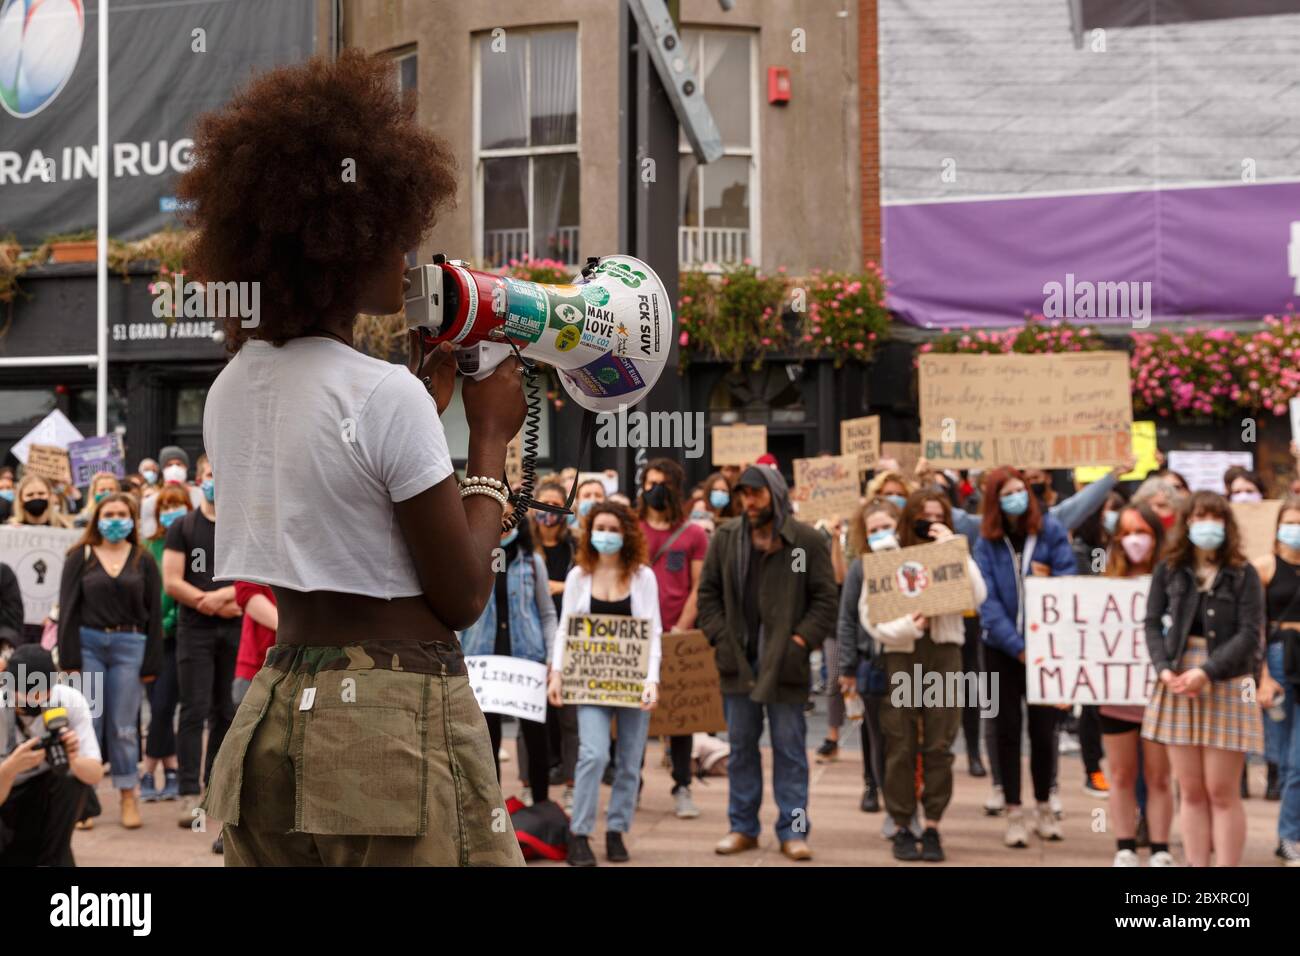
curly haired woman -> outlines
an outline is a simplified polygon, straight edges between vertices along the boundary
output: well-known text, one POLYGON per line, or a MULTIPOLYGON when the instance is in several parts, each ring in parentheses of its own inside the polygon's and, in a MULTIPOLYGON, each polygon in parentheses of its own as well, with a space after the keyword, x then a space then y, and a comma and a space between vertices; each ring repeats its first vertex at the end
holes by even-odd
MULTIPOLYGON (((193 167, 179 183, 198 234, 188 261, 203 281, 257 283, 260 315, 224 322, 233 357, 209 392, 203 426, 220 514, 215 541, 215 579, 261 582, 273 588, 280 614, 277 639, 243 700, 213 768, 204 807, 223 823, 227 865, 517 865, 523 861, 503 808, 486 724, 473 695, 455 633, 477 621, 493 588, 492 551, 499 543, 504 502, 486 481, 459 488, 439 415, 451 398, 455 372, 448 347, 411 369, 366 356, 351 346, 357 313, 392 314, 403 309, 405 252, 417 246, 457 187, 450 153, 436 137, 418 126, 392 83, 391 62, 349 50, 334 61, 318 59, 263 74, 197 125, 193 167)), ((464 381, 463 394, 470 434, 467 476, 503 475, 507 442, 521 427, 525 405, 514 359, 481 382, 464 381)))

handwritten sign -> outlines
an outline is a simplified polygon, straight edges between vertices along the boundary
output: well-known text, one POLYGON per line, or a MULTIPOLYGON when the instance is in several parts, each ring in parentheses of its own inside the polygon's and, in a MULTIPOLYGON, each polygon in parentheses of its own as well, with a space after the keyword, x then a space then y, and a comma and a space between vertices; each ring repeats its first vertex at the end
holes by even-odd
POLYGON ((874 467, 881 456, 880 441, 880 416, 869 416, 853 419, 843 420, 840 425, 841 455, 854 455, 858 457, 860 471, 865 471, 874 467))
POLYGON ((10 453, 19 461, 26 465, 29 447, 33 444, 38 444, 62 448, 75 441, 81 440, 83 436, 61 410, 55 409, 11 447, 10 453))
POLYGON ((1095 577, 1032 577, 1025 578, 1025 649, 1027 673, 1027 698, 1030 704, 1079 703, 1083 704, 1146 705, 1157 681, 1145 643, 1144 622, 1151 577, 1119 578, 1095 577))
POLYGON ((620 707, 639 707, 649 664, 650 646, 650 621, 644 618, 610 615, 575 616, 568 617, 567 632, 559 637, 565 641, 562 677, 562 698, 565 704, 589 704, 620 707))
POLYGON ((68 452, 63 449, 52 446, 33 444, 28 447, 25 469, 26 473, 37 475, 56 484, 67 484, 71 482, 71 473, 68 452))
MULTIPOLYGON (((1119 476, 1119 480, 1124 481, 1142 480, 1150 473, 1159 469, 1160 465, 1156 456, 1158 446, 1157 442, 1156 425, 1155 421, 1134 421, 1131 427, 1132 453, 1137 461, 1133 470, 1119 476)), ((1080 486, 1099 480, 1112 470, 1105 466, 1082 466, 1075 468, 1075 480, 1080 486)))
POLYGON ((27 624, 41 624, 58 598, 65 555, 82 534, 79 530, 52 528, 37 526, 0 524, 0 562, 9 566, 16 575, 23 600, 23 621, 27 624))
POLYGON ((929 616, 973 610, 975 605, 968 564, 969 552, 966 538, 960 534, 943 541, 894 550, 864 553, 863 557, 863 588, 868 600, 868 620, 872 625, 919 613, 929 616))
POLYGON ((921 456, 921 443, 887 442, 881 443, 880 459, 893 459, 898 462, 900 472, 905 476, 909 477, 915 474, 916 466, 921 456))
POLYGON ((1230 504, 1239 531, 1242 550, 1248 559, 1253 560, 1274 553, 1278 515, 1281 505, 1280 500, 1265 500, 1257 502, 1234 502, 1230 504))
POLYGON ((1253 453, 1246 451, 1239 452, 1221 451, 1175 450, 1167 454, 1168 467, 1183 476, 1190 491, 1208 490, 1221 494, 1228 493, 1222 478, 1227 469, 1235 465, 1248 470, 1253 468, 1253 453))
POLYGON ((88 486, 96 472, 107 472, 113 474, 120 479, 125 478, 124 456, 120 436, 115 433, 86 439, 68 444, 67 450, 72 474, 72 484, 79 486, 88 486))
POLYGON ((795 487, 791 490, 790 499, 797 504, 797 518, 810 524, 823 519, 831 521, 851 516, 860 503, 860 482, 857 456, 843 455, 836 457, 831 456, 808 459, 795 459, 794 464, 795 487))
POLYGON ((767 451, 767 433, 765 425, 743 425, 715 426, 711 429, 712 461, 713 466, 743 466, 753 463, 767 451))
POLYGON ((508 656, 494 655, 478 655, 465 657, 469 682, 481 709, 485 713, 501 714, 537 722, 545 722, 546 710, 547 668, 545 664, 508 656))
POLYGON ((925 354, 919 361, 922 454, 935 466, 990 469, 1000 465, 1049 468, 1122 463, 1130 453, 1132 416, 1128 356, 1121 351, 1105 351, 1092 353, 977 355, 925 354))
POLYGON ((681 736, 697 732, 710 733, 725 731, 726 727, 720 690, 720 679, 715 663, 714 650, 701 630, 666 632, 662 635, 662 659, 658 706, 652 713, 648 736, 681 736))

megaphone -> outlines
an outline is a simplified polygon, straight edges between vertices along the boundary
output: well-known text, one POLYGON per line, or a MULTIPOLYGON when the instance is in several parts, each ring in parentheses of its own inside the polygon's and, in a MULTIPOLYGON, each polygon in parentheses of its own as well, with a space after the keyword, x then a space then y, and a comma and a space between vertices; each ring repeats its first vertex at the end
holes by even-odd
POLYGON ((461 373, 477 380, 491 373, 502 360, 513 353, 554 366, 567 392, 580 406, 595 413, 637 403, 653 386, 662 372, 671 346, 673 319, 668 294, 653 268, 636 258, 622 255, 593 258, 569 284, 544 284, 478 271, 440 255, 430 264, 407 270, 411 285, 406 297, 407 327, 419 330, 426 349, 451 341, 461 373))
MULTIPOLYGON (((509 355, 518 355, 531 381, 532 360, 555 366, 565 391, 584 409, 583 441, 589 443, 595 414, 635 404, 648 393, 663 372, 671 346, 673 330, 672 306, 662 281, 647 263, 625 254, 592 258, 568 284, 545 284, 479 271, 439 254, 430 263, 407 270, 410 287, 405 297, 407 326, 418 331, 424 352, 450 341, 460 373, 479 381, 488 375, 509 355)), ((512 494, 516 512, 504 525, 511 528, 529 507, 566 513, 572 505, 576 482, 563 509, 534 502, 531 498, 541 404, 534 387, 524 431, 521 487, 512 494)))

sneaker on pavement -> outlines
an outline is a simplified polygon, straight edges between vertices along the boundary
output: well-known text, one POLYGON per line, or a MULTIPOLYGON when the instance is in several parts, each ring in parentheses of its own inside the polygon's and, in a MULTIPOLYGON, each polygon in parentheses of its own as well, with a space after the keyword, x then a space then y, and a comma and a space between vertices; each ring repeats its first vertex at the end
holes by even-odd
POLYGON ((1140 860, 1137 853, 1133 850, 1125 849, 1120 849, 1115 855, 1112 866, 1117 868, 1130 867, 1140 867, 1140 860))
POLYGON ((1056 819, 1061 821, 1064 817, 1063 805, 1059 795, 1059 787, 1054 784, 1049 793, 1048 805, 1056 819))
POLYGON ((1021 809, 1007 810, 1007 827, 1004 836, 1004 845, 1010 848, 1026 848, 1028 844, 1028 835, 1024 821, 1024 815, 1021 809))
POLYGON ((1289 867, 1300 867, 1300 841, 1289 841, 1283 840, 1281 847, 1281 857, 1285 865, 1289 867))
POLYGON ((1059 739, 1058 748, 1058 752, 1065 755, 1077 753, 1081 752, 1081 747, 1078 741, 1068 733, 1061 733, 1059 739))
POLYGON ((1108 783, 1103 772, 1098 771, 1086 775, 1084 782, 1084 792, 1092 796, 1104 798, 1108 797, 1109 789, 1108 783))
POLYGON ((838 742, 826 738, 816 751, 816 759, 818 763, 828 763, 836 760, 838 756, 838 742))
POLYGON ((915 839, 908 828, 899 827, 896 831, 893 838, 893 855, 896 860, 907 862, 913 862, 921 859, 920 850, 915 839))
POLYGON ((608 861, 612 863, 619 863, 628 862, 630 857, 623 840, 622 833, 611 831, 606 833, 606 856, 608 861))
POLYGON ((589 838, 585 835, 580 835, 569 833, 566 862, 571 866, 580 867, 597 867, 597 862, 589 843, 589 838))
POLYGON ((939 833, 936 828, 929 827, 924 830, 921 839, 921 860, 928 862, 942 862, 945 858, 940 839, 939 833))
POLYGON ((677 786, 673 792, 675 807, 675 817, 682 819, 693 819, 699 817, 700 812, 693 801, 690 788, 685 786, 677 786))
POLYGON ((881 830, 881 838, 887 840, 893 840, 899 828, 890 815, 886 813, 881 830))
POLYGON ((999 785, 994 785, 990 796, 986 801, 984 805, 984 811, 986 815, 993 816, 1001 815, 1006 809, 1006 803, 1003 788, 999 785))
POLYGON ((1059 841, 1063 839, 1063 835, 1059 821, 1050 804, 1038 804, 1033 827, 1041 839, 1051 841, 1059 841))
POLYGON ((150 803, 155 802, 161 798, 161 792, 157 787, 154 773, 150 772, 145 772, 140 775, 139 784, 139 798, 142 803, 150 803))
POLYGON ((159 795, 159 799, 163 801, 171 801, 179 799, 178 771, 174 769, 165 769, 165 777, 164 786, 159 795))
POLYGON ((730 855, 758 848, 758 838, 732 831, 715 845, 715 853, 722 855, 730 855))
POLYGON ((212 853, 218 855, 224 855, 224 831, 218 835, 212 846, 212 853))
POLYGON ((180 828, 185 829, 192 829, 196 820, 201 819, 202 813, 199 809, 201 798, 198 794, 188 794, 179 797, 179 811, 177 821, 180 828))
POLYGON ((880 811, 881 807, 879 797, 878 789, 875 785, 868 784, 864 791, 860 806, 861 811, 867 813, 875 813, 880 811))
POLYGON ((1167 851, 1158 851, 1151 855, 1149 862, 1149 867, 1176 867, 1177 863, 1171 853, 1167 851))

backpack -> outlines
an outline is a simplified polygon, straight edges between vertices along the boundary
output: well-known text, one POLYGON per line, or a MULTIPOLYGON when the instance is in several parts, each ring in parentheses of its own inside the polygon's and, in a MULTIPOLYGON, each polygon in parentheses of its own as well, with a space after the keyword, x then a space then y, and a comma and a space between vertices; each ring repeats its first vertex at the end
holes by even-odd
POLYGON ((567 856, 567 840, 569 829, 569 820, 563 809, 552 800, 528 807, 512 796, 506 803, 521 851, 525 860, 541 858, 552 860, 564 860, 567 856))

